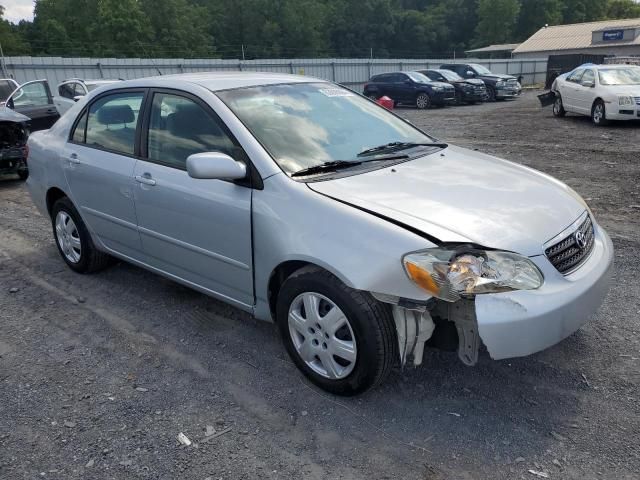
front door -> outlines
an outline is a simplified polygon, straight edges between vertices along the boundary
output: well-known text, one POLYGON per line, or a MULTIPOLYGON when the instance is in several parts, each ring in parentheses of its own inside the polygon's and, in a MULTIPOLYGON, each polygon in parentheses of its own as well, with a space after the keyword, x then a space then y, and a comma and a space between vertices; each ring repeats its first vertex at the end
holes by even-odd
POLYGON ((154 92, 150 110, 143 129, 142 143, 146 158, 137 162, 134 173, 136 213, 146 264, 197 286, 225 300, 247 307, 253 305, 251 204, 252 194, 251 188, 230 181, 193 179, 186 172, 186 159, 191 154, 205 152, 223 152, 241 161, 244 154, 236 141, 215 113, 200 100, 187 94, 159 90, 154 92))
POLYGON ((12 109, 30 118, 29 127, 30 131, 36 131, 50 128, 57 120, 60 116, 54 104, 47 80, 37 80, 35 81, 27 82, 16 89, 7 100, 7 106, 12 109))
POLYGON ((108 249, 129 257, 136 258, 140 255, 140 238, 138 233, 133 196, 133 173, 136 161, 136 133, 141 128, 138 123, 145 95, 145 90, 113 91, 96 98, 80 117, 72 131, 72 135, 63 152, 61 160, 69 186, 72 200, 90 229, 108 249))
POLYGON ((593 88, 595 85, 595 73, 593 69, 586 69, 580 80, 580 83, 575 84, 575 106, 578 112, 588 115, 591 115, 591 108, 595 99, 595 89, 593 88))

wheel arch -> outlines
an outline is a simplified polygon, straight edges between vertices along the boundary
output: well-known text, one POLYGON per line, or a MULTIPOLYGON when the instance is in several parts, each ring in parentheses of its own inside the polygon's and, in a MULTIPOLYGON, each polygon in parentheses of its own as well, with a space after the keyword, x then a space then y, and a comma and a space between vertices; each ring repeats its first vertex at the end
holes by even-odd
POLYGON ((281 262, 273 269, 269 277, 267 293, 268 297, 269 311, 273 320, 275 320, 276 308, 277 299, 282 286, 287 279, 295 272, 303 268, 310 267, 314 267, 320 270, 325 271, 336 277, 345 285, 352 287, 351 283, 342 275, 329 267, 323 266, 316 262, 309 259, 292 259, 281 262))
POLYGON ((51 215, 52 209, 55 202, 64 197, 69 197, 64 191, 57 187, 52 187, 47 190, 46 197, 46 206, 48 214, 51 215))
MULTIPOLYGON (((598 101, 602 102, 604 105, 605 101, 601 98, 603 97, 597 96, 592 103, 591 108, 592 113, 595 106, 598 101)), ((605 116, 606 114, 606 107, 605 109, 605 116)))

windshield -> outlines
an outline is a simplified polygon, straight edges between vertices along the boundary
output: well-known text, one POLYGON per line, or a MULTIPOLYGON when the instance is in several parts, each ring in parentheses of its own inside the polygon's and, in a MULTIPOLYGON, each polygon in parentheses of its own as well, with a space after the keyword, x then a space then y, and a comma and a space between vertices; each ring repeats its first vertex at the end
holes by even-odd
POLYGON ((405 74, 411 78, 414 82, 419 83, 428 83, 431 81, 428 77, 421 73, 417 72, 405 72, 405 74))
POLYGON ((285 172, 289 174, 331 161, 342 160, 359 162, 358 154, 373 147, 393 142, 430 143, 434 140, 376 104, 349 90, 327 83, 300 83, 296 84, 272 85, 215 92, 246 126, 285 172))
POLYGON ((437 70, 437 72, 444 76, 447 80, 451 81, 455 81, 462 80, 462 77, 460 76, 456 73, 452 71, 448 70, 437 70))
POLYGON ((485 67, 479 64, 470 64, 471 67, 475 70, 477 74, 484 75, 492 75, 491 71, 485 67))
POLYGON ((640 84, 640 67, 627 67, 625 68, 621 68, 601 69, 598 71, 600 83, 602 85, 635 85, 640 84))

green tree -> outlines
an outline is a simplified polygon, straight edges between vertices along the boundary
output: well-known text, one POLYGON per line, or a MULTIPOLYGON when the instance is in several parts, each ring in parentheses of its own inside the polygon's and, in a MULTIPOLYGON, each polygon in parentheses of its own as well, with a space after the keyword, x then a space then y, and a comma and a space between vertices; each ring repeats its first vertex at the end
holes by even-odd
POLYGON ((8 21, 4 19, 4 7, 0 6, 0 44, 5 55, 28 55, 30 52, 30 47, 21 33, 18 27, 12 24, 8 21))
POLYGON ((481 46, 492 44, 506 43, 513 40, 516 23, 520 7, 520 0, 479 0, 478 5, 478 22, 476 30, 476 45, 481 46))
POLYGON ((572 23, 579 23, 600 20, 605 17, 608 0, 564 0, 563 17, 563 23, 567 24, 572 23))
POLYGON ((516 30, 517 38, 523 40, 527 38, 546 25, 556 25, 562 23, 563 13, 563 4, 562 0, 521 0, 521 7, 516 30))
POLYGON ((615 19, 632 18, 640 17, 640 4, 632 0, 609 0, 608 3, 606 13, 607 18, 615 19))

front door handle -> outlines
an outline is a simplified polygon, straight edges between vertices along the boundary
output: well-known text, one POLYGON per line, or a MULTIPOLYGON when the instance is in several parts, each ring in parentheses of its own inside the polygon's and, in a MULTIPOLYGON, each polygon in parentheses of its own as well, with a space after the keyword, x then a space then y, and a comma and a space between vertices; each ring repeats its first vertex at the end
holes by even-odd
POLYGON ((73 164, 79 164, 81 163, 79 157, 78 159, 78 155, 75 153, 71 153, 69 156, 69 162, 73 164))
POLYGON ((135 176, 135 180, 140 183, 145 185, 154 186, 156 185, 156 181, 152 178, 150 174, 146 173, 144 174, 135 176))

